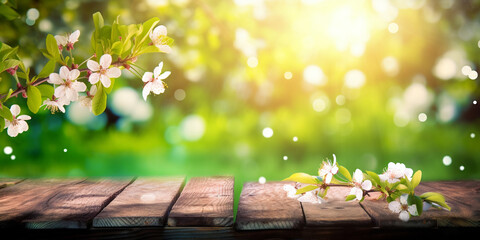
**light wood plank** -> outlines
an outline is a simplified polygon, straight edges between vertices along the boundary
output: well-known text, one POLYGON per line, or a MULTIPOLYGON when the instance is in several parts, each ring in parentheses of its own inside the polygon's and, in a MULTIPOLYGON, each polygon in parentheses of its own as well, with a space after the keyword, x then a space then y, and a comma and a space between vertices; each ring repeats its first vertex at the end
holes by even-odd
POLYGON ((0 227, 6 227, 19 225, 22 220, 36 213, 41 210, 40 206, 44 205, 50 198, 56 194, 58 190, 65 186, 78 183, 83 181, 86 179, 28 179, 19 183, 0 190, 0 227))
POLYGON ((263 184, 252 182, 245 183, 240 197, 236 221, 236 228, 239 230, 254 230, 277 229, 297 229, 302 227, 305 223, 301 205, 299 201, 295 199, 289 198, 283 188, 285 184, 294 184, 290 182, 268 182, 263 184))
POLYGON ((350 193, 350 188, 340 187, 331 187, 328 191, 325 200, 327 201, 321 204, 306 203, 302 203, 303 210, 307 226, 311 227, 328 226, 367 226, 373 224, 372 219, 370 217, 360 205, 357 201, 352 201, 346 202, 345 197, 350 193))
POLYGON ((97 179, 87 179, 86 181, 71 185, 67 185, 61 188, 57 189, 55 194, 48 199, 48 201, 43 201, 41 205, 37 206, 39 210, 33 215, 23 221, 27 228, 38 229, 71 228, 87 228, 95 216, 120 192, 131 182, 131 179, 127 180, 97 179))
POLYGON ((137 179, 120 193, 108 206, 103 209, 101 213, 96 216, 93 221, 93 227, 127 227, 150 226, 164 226, 168 212, 171 208, 178 197, 185 180, 185 177, 177 177, 173 178, 141 178, 137 179))
POLYGON ((220 227, 233 225, 233 209, 234 187, 234 177, 193 177, 186 185, 172 209, 168 217, 168 226, 215 226, 220 227))

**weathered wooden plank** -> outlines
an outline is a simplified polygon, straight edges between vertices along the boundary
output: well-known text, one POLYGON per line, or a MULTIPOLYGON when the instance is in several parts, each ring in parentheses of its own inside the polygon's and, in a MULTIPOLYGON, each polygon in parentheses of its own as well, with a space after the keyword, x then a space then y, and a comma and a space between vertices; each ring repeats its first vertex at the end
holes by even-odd
POLYGON ((407 222, 403 222, 398 219, 398 214, 391 212, 388 208, 388 204, 383 200, 373 200, 374 197, 363 202, 361 204, 371 217, 372 216, 377 224, 382 227, 387 226, 410 227, 426 227, 449 226, 479 226, 478 217, 479 212, 478 195, 479 188, 477 184, 473 182, 465 183, 452 182, 449 184, 444 184, 436 182, 422 182, 416 189, 416 194, 419 195, 428 191, 432 191, 442 193, 446 198, 447 204, 451 205, 452 211, 448 211, 440 209, 431 208, 420 216, 413 217, 407 222))
POLYGON ((264 184, 253 182, 245 183, 240 197, 236 221, 236 228, 239 230, 253 230, 276 229, 297 229, 301 227, 306 223, 302 211, 301 203, 295 199, 288 198, 286 193, 283 189, 283 185, 294 183, 280 182, 268 182, 264 184))
POLYGON ((0 189, 5 187, 14 185, 26 179, 20 178, 0 178, 0 189))
POLYGON ((445 196, 446 202, 452 208, 450 212, 444 210, 434 209, 432 208, 422 214, 427 218, 431 218, 436 220, 438 226, 473 226, 477 227, 480 226, 480 181, 442 181, 438 182, 429 182, 421 183, 416 189, 416 194, 419 195, 425 192, 438 192, 445 196))
POLYGON ((84 181, 86 179, 28 179, 7 188, 0 189, 0 226, 5 227, 18 226, 22 220, 41 210, 39 207, 49 200, 51 196, 55 195, 59 188, 84 181))
POLYGON ((306 203, 302 203, 303 210, 305 217, 306 225, 310 227, 327 226, 354 226, 356 227, 372 225, 373 223, 370 217, 360 205, 357 201, 352 201, 346 202, 345 197, 349 194, 350 190, 349 188, 341 187, 331 187, 328 191, 325 200, 327 201, 321 204, 306 203))
POLYGON ((88 179, 85 181, 71 185, 67 185, 61 188, 57 189, 55 194, 50 197, 47 201, 42 201, 42 204, 37 206, 38 210, 33 214, 23 221, 27 228, 40 229, 67 228, 87 228, 95 216, 121 191, 131 182, 131 179, 127 180, 95 179, 88 179))
POLYGON ((172 209, 168 217, 168 226, 227 226, 233 226, 233 220, 234 177, 193 177, 186 185, 172 209))
POLYGON ((137 179, 127 187, 106 207, 93 219, 93 227, 126 227, 149 226, 164 226, 168 212, 171 208, 178 197, 182 186, 183 186, 185 177, 177 177, 173 178, 141 178, 137 179))

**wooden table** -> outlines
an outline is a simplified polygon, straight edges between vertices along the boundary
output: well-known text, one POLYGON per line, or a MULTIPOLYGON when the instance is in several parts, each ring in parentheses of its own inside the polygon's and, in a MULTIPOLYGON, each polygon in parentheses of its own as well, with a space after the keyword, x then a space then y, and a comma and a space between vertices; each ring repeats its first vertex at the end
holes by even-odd
POLYGON ((368 199, 361 203, 353 201, 345 203, 344 196, 349 193, 347 188, 331 188, 327 197, 327 203, 318 205, 301 203, 294 199, 288 198, 282 188, 283 184, 294 184, 286 182, 268 182, 264 184, 253 182, 245 182, 240 196, 236 218, 234 216, 234 177, 217 176, 219 177, 193 177, 186 184, 185 177, 134 178, 118 179, 109 178, 95 179, 86 178, 70 179, 0 179, 0 232, 19 238, 110 239, 153 238, 201 238, 210 239, 215 238, 239 239, 252 238, 307 239, 330 238, 359 238, 372 239, 416 237, 457 237, 480 233, 480 181, 449 181, 421 183, 417 189, 417 195, 431 190, 444 194, 453 211, 433 209, 426 211, 419 217, 412 218, 407 222, 399 221, 398 215, 390 212, 385 201, 379 201, 368 199))

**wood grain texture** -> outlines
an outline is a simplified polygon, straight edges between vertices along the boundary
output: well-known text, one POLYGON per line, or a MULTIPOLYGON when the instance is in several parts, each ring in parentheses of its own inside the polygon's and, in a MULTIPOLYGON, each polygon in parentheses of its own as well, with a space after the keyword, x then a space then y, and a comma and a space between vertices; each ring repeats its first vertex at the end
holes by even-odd
POLYGON ((27 228, 40 229, 67 228, 88 228, 95 216, 121 191, 131 182, 131 179, 127 180, 98 179, 86 179, 88 180, 75 184, 67 185, 56 190, 55 194, 49 197, 47 201, 42 201, 41 205, 37 206, 38 210, 36 213, 23 220, 27 228))
POLYGON ((28 179, 15 185, 0 189, 0 227, 9 227, 21 225, 22 220, 38 213, 44 204, 63 187, 84 181, 86 179, 28 179))
POLYGON ((234 177, 194 177, 187 183, 175 204, 172 208, 168 217, 168 226, 215 226, 220 227, 233 225, 234 177))
POLYGON ((321 226, 368 226, 373 224, 372 220, 370 217, 360 205, 357 201, 352 201, 346 202, 345 197, 350 193, 350 188, 340 187, 330 187, 325 198, 326 202, 321 204, 306 203, 302 203, 303 211, 305 216, 306 226, 312 227, 321 226))
POLYGON ((178 197, 185 180, 185 177, 177 177, 173 178, 141 178, 137 179, 127 187, 106 207, 93 219, 93 227, 127 227, 150 226, 164 226, 168 212, 171 208, 178 197))
POLYGON ((438 226, 465 226, 480 227, 480 181, 441 181, 439 182, 425 182, 420 184, 416 189, 416 194, 419 195, 425 192, 436 192, 440 193, 445 197, 447 204, 451 207, 451 211, 447 211, 433 208, 423 213, 422 216, 436 220, 438 226))
POLYGON ((305 222, 300 202, 295 199, 289 198, 288 199, 287 194, 283 189, 283 185, 288 184, 294 184, 289 182, 268 182, 264 184, 253 182, 248 182, 244 184, 240 197, 236 221, 236 228, 239 230, 253 230, 276 229, 297 229, 303 226, 305 222))

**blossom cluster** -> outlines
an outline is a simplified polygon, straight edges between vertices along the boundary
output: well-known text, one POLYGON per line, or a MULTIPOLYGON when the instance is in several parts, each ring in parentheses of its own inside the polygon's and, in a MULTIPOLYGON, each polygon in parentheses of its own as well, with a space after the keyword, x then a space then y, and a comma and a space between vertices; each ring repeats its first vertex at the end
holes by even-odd
POLYGON ((353 175, 343 166, 338 165, 335 154, 332 161, 323 161, 318 172, 318 176, 313 176, 306 173, 295 173, 283 180, 296 182, 295 185, 285 184, 283 188, 286 191, 289 198, 294 198, 301 202, 315 203, 316 204, 326 202, 327 191, 332 187, 347 187, 351 189, 345 199, 347 201, 364 201, 366 196, 373 192, 377 192, 381 193, 379 199, 385 199, 388 203, 388 208, 394 213, 398 214, 399 219, 403 221, 408 221, 411 216, 418 216, 431 207, 435 207, 450 210, 450 207, 446 204, 445 199, 441 194, 433 192, 429 192, 418 195, 415 194, 415 188, 420 184, 422 172, 419 170, 415 172, 410 168, 408 168, 402 163, 396 163, 390 162, 385 170, 380 175, 370 171, 363 172, 359 169, 354 170, 353 175))
POLYGON ((78 30, 68 34, 53 36, 49 34, 46 39, 46 48, 41 52, 50 60, 37 75, 31 78, 30 71, 19 59, 17 53, 18 47, 13 48, 0 42, 0 58, 4 59, 4 63, 0 68, 0 73, 4 71, 8 72, 16 82, 17 89, 11 89, 6 93, 0 93, 0 131, 7 129, 8 136, 15 137, 29 129, 27 121, 32 118, 27 114, 20 115, 21 109, 18 104, 14 104, 9 108, 3 104, 8 100, 19 95, 27 99, 28 108, 34 115, 42 107, 50 110, 52 114, 58 111, 66 113, 65 105, 78 101, 96 115, 102 114, 106 107, 107 96, 112 90, 115 80, 121 77, 123 70, 128 70, 141 79, 144 84, 142 92, 143 97, 146 101, 148 95, 165 93, 166 85, 164 81, 170 74, 170 70, 162 73, 163 61, 151 72, 145 71, 142 77, 138 72, 141 68, 135 64, 138 56, 146 53, 157 52, 170 53, 173 40, 167 36, 167 28, 162 25, 156 26, 159 22, 158 18, 153 18, 141 24, 122 25, 115 21, 112 26, 106 26, 100 13, 95 13, 93 17, 95 28, 92 38, 92 55, 79 64, 72 53, 82 33, 78 30), (59 65, 58 73, 55 70, 57 65, 59 65))

